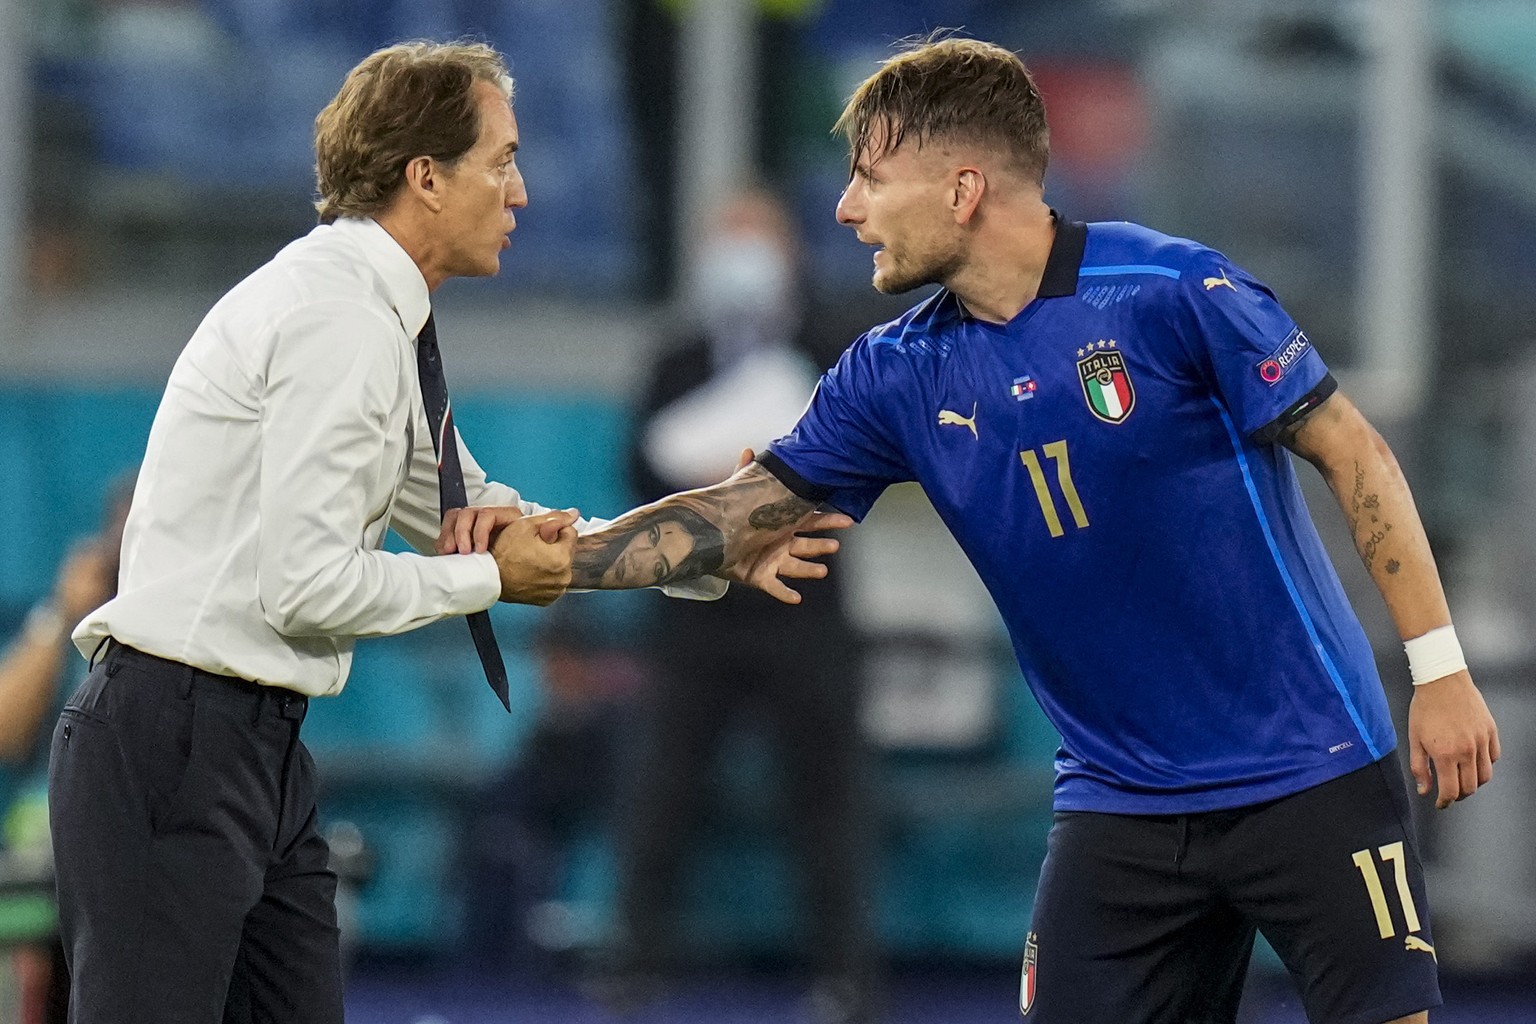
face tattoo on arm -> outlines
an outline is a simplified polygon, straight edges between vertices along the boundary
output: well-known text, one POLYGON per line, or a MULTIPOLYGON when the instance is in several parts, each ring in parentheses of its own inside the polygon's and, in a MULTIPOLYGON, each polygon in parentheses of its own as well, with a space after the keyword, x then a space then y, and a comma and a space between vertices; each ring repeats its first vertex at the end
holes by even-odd
POLYGON ((674 583, 713 574, 730 565, 766 533, 777 533, 791 527, 815 507, 815 502, 787 493, 784 485, 759 465, 753 465, 720 484, 671 496, 628 513, 607 526, 577 539, 571 587, 586 589, 626 589, 674 583))

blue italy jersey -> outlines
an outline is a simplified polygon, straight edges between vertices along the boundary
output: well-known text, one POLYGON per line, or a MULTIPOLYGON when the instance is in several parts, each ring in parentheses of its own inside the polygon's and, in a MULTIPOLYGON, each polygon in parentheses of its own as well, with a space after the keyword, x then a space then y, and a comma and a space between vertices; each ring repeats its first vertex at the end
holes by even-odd
POLYGON ((1208 247, 1131 224, 1060 222, 1038 296, 1005 326, 978 321, 945 290, 855 342, 823 380, 796 429, 770 446, 761 461, 793 491, 861 518, 890 483, 917 480, 983 579, 1002 614, 1027 683, 1063 739, 1057 760, 1056 808, 1128 813, 1181 813, 1242 806, 1296 792, 1366 765, 1394 749, 1395 738, 1371 651, 1310 520, 1286 449, 1273 442, 1281 427, 1329 396, 1335 386, 1319 354, 1266 287, 1208 247))

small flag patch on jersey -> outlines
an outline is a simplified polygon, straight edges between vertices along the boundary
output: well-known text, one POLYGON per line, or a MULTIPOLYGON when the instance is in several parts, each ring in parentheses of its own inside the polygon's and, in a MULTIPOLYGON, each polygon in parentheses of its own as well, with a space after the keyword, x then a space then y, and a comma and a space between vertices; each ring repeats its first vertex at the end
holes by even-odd
POLYGON ((1017 400, 1021 402, 1035 397, 1037 385, 1029 374, 1013 379, 1009 392, 1017 400))

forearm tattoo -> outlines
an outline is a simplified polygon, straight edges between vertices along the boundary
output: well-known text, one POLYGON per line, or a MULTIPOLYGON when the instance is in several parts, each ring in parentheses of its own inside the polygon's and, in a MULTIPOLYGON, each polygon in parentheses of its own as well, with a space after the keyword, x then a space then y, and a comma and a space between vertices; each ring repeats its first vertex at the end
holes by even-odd
POLYGON ((693 509, 682 505, 659 505, 637 511, 600 531, 578 538, 573 558, 572 588, 621 589, 650 587, 705 576, 719 569, 724 561, 725 542, 722 530, 693 509))
MULTIPOLYGON (((1354 485, 1351 497, 1348 518, 1361 557, 1368 571, 1372 571, 1381 544, 1392 530, 1392 524, 1382 519, 1379 495, 1375 492, 1366 493, 1365 468, 1357 461, 1354 467, 1354 485)), ((1385 566, 1388 573, 1395 574, 1401 566, 1395 559, 1389 559, 1385 566)))
POLYGON ((571 587, 589 589, 630 589, 685 581, 716 573, 742 554, 759 532, 777 533, 790 529, 814 508, 814 503, 793 495, 785 496, 783 485, 760 467, 753 467, 727 481, 707 488, 680 493, 635 510, 598 531, 577 538, 571 587))

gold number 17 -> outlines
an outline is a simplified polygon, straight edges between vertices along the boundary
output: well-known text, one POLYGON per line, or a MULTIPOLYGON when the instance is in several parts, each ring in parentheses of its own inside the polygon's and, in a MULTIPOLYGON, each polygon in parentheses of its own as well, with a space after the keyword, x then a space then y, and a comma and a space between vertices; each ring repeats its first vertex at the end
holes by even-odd
MULTIPOLYGON (((1055 462, 1057 482, 1077 528, 1085 528, 1090 524, 1072 479, 1066 440, 1059 440, 1041 446, 1045 456, 1055 462)), ((1039 455, 1032 449, 1019 452, 1020 458, 1030 475, 1041 510, 1051 537, 1064 536, 1064 529, 1054 498, 1049 489, 1039 455)))
MULTIPOLYGON (((1352 859, 1362 876, 1371 904, 1381 938, 1387 939, 1395 936, 1395 926, 1392 920, 1384 890, 1371 851, 1365 849, 1352 853, 1352 859)), ((1408 933, 1420 931, 1420 922, 1407 878, 1404 842, 1398 841, 1380 847, 1378 852, 1382 860, 1393 863, 1396 888, 1408 933)))

